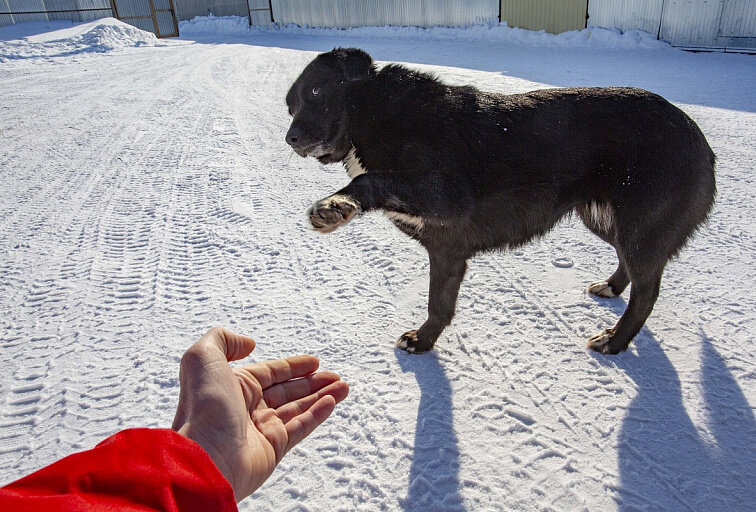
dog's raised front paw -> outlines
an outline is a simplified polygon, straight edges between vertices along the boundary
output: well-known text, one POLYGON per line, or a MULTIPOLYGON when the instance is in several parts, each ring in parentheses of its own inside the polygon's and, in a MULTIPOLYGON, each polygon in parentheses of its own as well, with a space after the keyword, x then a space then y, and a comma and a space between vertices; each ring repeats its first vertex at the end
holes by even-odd
POLYGON ((349 196, 341 195, 334 195, 316 202, 307 210, 307 215, 313 228, 322 233, 330 233, 338 227, 347 223, 360 211, 360 204, 349 196))
POLYGON ((418 330, 411 330, 400 336, 396 343, 396 346, 408 352, 417 354, 429 351, 433 348, 434 343, 418 339, 418 330))

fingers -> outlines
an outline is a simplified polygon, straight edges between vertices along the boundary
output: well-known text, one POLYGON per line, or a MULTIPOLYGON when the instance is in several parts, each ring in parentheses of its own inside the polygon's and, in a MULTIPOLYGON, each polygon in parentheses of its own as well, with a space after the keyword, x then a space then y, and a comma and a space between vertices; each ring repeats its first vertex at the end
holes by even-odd
POLYGON ((274 385, 311 374, 316 371, 319 365, 319 361, 316 357, 309 355, 300 355, 283 359, 258 363, 239 368, 237 371, 246 372, 258 381, 264 390, 274 385))
POLYGON ((337 380, 309 395, 288 403, 284 404, 277 409, 276 413, 280 420, 286 424, 293 419, 310 409, 322 398, 326 396, 330 396, 334 398, 336 404, 345 399, 349 392, 349 387, 347 383, 339 380, 337 380))
POLYGON ((330 395, 326 395, 317 400, 307 411, 299 415, 287 422, 285 426, 288 434, 288 441, 285 452, 287 452, 311 433, 330 416, 334 409, 336 404, 334 397, 330 395))
POLYGON ((334 382, 339 380, 339 376, 332 372, 319 372, 308 376, 274 385, 264 391, 264 398, 267 405, 272 408, 277 409, 285 404, 295 401, 312 394, 334 382))

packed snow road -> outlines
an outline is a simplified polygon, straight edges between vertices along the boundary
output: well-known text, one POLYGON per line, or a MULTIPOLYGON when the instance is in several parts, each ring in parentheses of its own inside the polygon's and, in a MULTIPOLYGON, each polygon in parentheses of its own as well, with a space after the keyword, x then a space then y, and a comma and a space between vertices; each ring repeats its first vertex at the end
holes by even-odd
POLYGON ((0 472, 5 483, 127 427, 170 427, 178 393, 178 363, 185 348, 213 325, 223 325, 257 339, 256 360, 310 352, 351 384, 351 394, 322 427, 287 456, 269 481, 240 507, 244 510, 526 510, 752 510, 756 505, 756 454, 755 257, 756 62, 752 56, 684 53, 645 41, 628 41, 610 33, 598 44, 504 31, 380 29, 347 32, 288 29, 225 33, 219 21, 215 33, 197 34, 187 24, 183 39, 89 53, 76 45, 0 37, 0 472), (615 266, 614 251, 570 218, 541 240, 513 253, 481 255, 472 261, 460 295, 456 318, 431 353, 414 357, 394 348, 394 339, 426 318, 428 262, 424 251, 378 214, 369 214, 325 237, 308 229, 305 208, 348 182, 344 169, 298 158, 283 141, 289 120, 283 98, 290 84, 316 53, 336 46, 360 46, 380 62, 401 61, 452 81, 506 93, 566 85, 631 85, 645 88, 669 98, 698 122, 718 157, 718 201, 709 223, 667 269, 655 310, 628 352, 608 358, 587 350, 585 339, 615 322, 627 299, 597 300, 584 293, 585 285, 610 274, 615 266))

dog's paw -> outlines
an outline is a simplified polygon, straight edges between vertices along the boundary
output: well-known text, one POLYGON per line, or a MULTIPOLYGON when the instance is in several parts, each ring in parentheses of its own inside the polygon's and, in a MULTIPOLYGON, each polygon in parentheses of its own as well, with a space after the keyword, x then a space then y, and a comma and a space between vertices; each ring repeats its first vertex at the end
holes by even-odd
POLYGON ((418 330, 411 330, 401 335, 397 341, 396 346, 410 353, 418 354, 429 351, 433 348, 433 342, 425 342, 418 339, 418 330))
POLYGON ((614 329, 606 329, 588 340, 588 346, 595 351, 607 355, 612 355, 623 351, 628 347, 617 347, 614 329))
POLYGON ((308 210, 307 215, 311 224, 315 230, 323 233, 329 233, 333 231, 338 227, 347 223, 360 211, 360 204, 349 196, 341 195, 334 195, 314 203, 308 210))
POLYGON ((611 285, 606 281, 599 281, 592 284, 588 286, 587 290, 590 294, 605 298, 612 298, 617 296, 612 289, 611 285))

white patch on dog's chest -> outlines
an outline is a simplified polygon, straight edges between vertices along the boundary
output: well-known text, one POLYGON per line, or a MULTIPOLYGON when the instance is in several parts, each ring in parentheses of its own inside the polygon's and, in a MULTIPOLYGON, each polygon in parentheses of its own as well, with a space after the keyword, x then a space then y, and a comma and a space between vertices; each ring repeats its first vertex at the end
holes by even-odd
POLYGON ((353 146, 344 160, 343 159, 343 164, 345 168, 350 179, 354 179, 357 175, 365 174, 367 171, 362 164, 360 160, 356 155, 356 151, 353 146))

